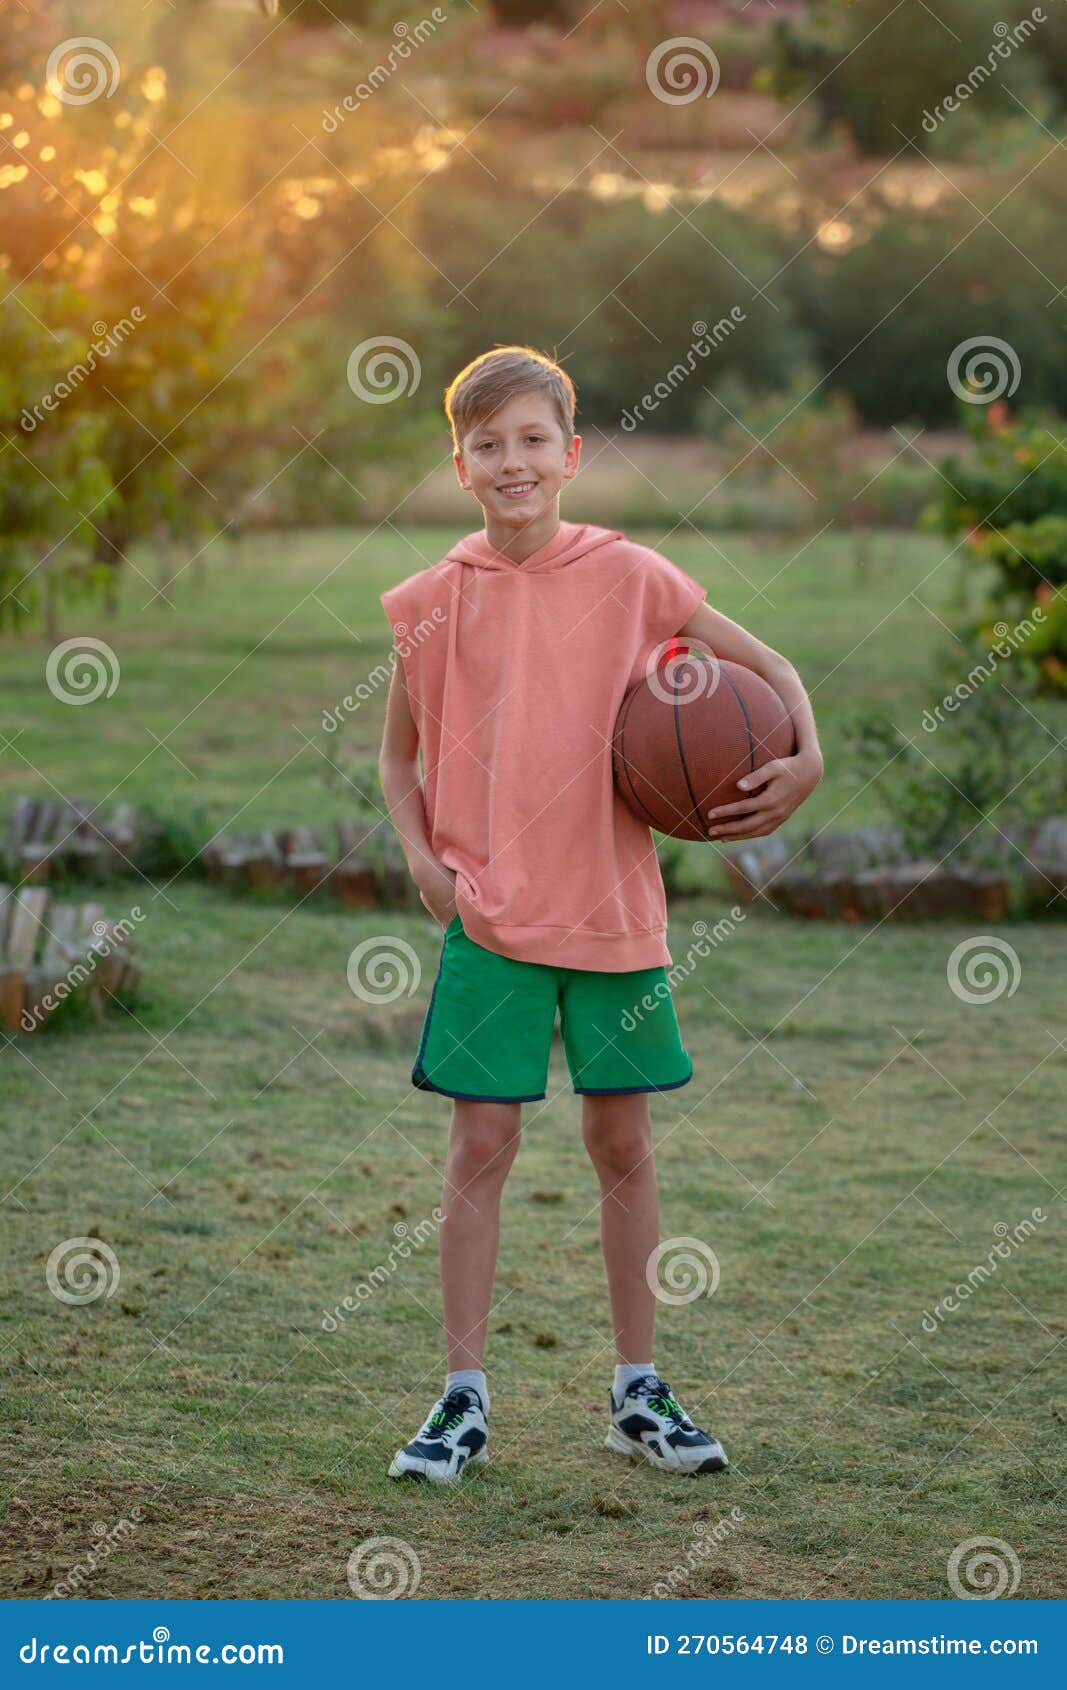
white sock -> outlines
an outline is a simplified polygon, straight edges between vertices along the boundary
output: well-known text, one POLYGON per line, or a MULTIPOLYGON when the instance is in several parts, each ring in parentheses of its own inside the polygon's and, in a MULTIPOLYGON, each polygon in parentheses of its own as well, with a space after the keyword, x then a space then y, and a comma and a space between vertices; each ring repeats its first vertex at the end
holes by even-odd
POLYGON ((446 1396, 453 1388, 469 1388, 476 1391, 482 1403, 483 1412, 488 1416, 489 1400, 485 1371, 473 1369, 465 1369, 447 1373, 445 1387, 446 1396))
POLYGON ((651 1361, 646 1364, 616 1364, 614 1382, 613 1395, 616 1401, 621 1402, 626 1393, 627 1388, 639 1378, 656 1372, 651 1361))

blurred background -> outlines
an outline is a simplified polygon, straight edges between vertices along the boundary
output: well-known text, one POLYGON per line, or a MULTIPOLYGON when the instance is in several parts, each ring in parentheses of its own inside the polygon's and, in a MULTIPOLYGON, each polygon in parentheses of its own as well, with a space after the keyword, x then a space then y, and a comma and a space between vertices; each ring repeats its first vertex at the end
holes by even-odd
MULTIPOLYGON (((488 345, 515 340, 556 351, 578 384, 588 467, 568 498, 571 518, 716 529, 908 528, 945 487, 932 466, 957 445, 963 410, 945 369, 961 342, 994 336, 1014 350, 1004 396, 1013 409, 1067 405, 1062 278, 1067 19, 1061 0, 1010 17, 992 0, 637 0, 632 4, 515 0, 440 5, 419 16, 388 0, 254 0, 37 0, 2 0, 0 183, 4 280, 2 398, 7 455, 2 557, 6 624, 73 590, 90 560, 119 576, 140 542, 166 531, 184 560, 212 534, 345 523, 475 521, 448 465, 439 399, 451 373, 488 345), (654 409, 639 403, 691 347, 694 322, 715 323, 744 313, 654 409), (107 348, 32 434, 21 414, 85 358, 95 340, 107 348)), ((1059 585, 1063 538, 1045 539, 1059 585)))
POLYGON ((506 0, 0 0, 0 960, 10 1296, 0 1310, 11 1500, 0 1565, 22 1593, 114 1595, 343 1595, 352 1542, 385 1529, 418 1549, 424 1596, 613 1596, 653 1563, 683 1595, 943 1596, 953 1548, 992 1531, 1010 1595, 1062 1591, 1051 1519, 1063 1297, 1049 1249, 1064 1189, 1054 1130, 1062 1114, 1067 700, 1067 3, 1055 0, 506 0), (584 460, 561 514, 624 530, 700 578, 712 603, 788 654, 812 693, 827 777, 784 835, 743 854, 662 839, 679 1009, 696 1083, 655 1103, 666 1231, 713 1247, 723 1267, 717 1295, 663 1311, 663 1367, 732 1452, 731 1490, 707 1501, 604 1471, 590 1451, 608 1367, 594 1199, 558 1043, 549 1088, 509 1185, 491 1355, 500 1466, 441 1511, 387 1493, 384 1465, 439 1385, 434 1250, 393 1249, 438 1200, 444 1104, 408 1084, 441 936, 413 893, 379 790, 376 757, 394 653, 377 595, 483 524, 456 480, 441 396, 466 360, 514 341, 557 355, 577 385, 584 460), (739 1498, 745 1516, 726 1549, 694 1560, 695 1534, 739 1498), (347 1323, 322 1318, 377 1267, 373 1298, 347 1323), (555 1454, 521 1410, 542 1390, 555 1454), (946 1315, 941 1294, 963 1282, 974 1298, 946 1315), (65 1283, 71 1245, 90 1287, 65 1283))

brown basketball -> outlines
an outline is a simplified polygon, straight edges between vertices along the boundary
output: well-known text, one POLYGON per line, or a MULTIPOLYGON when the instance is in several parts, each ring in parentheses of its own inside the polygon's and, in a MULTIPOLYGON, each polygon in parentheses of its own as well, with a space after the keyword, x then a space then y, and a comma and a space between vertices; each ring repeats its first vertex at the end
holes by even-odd
POLYGON ((708 809, 744 799, 736 781, 767 762, 794 754, 795 740, 792 722, 777 692, 757 674, 744 667, 693 651, 670 658, 628 692, 618 714, 613 743, 614 779, 621 796, 640 819, 667 836, 692 840, 709 838, 708 809))

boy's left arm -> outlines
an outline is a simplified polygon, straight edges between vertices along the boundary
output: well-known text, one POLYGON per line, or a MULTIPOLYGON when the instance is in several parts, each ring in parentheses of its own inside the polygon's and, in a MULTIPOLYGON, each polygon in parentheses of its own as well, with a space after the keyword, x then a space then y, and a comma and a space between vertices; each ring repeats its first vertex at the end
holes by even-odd
POLYGON ((787 659, 705 602, 698 606, 676 637, 688 637, 706 645, 716 657, 754 670, 773 687, 786 706, 794 726, 797 750, 792 756, 768 762, 737 784, 746 796, 739 801, 708 810, 710 837, 728 840, 760 837, 774 832, 810 794, 822 777, 823 763, 812 707, 797 671, 787 659))

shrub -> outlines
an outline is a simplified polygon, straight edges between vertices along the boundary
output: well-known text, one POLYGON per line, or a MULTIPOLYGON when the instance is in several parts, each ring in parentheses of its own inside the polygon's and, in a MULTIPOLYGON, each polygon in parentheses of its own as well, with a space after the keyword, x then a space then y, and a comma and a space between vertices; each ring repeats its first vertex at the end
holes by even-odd
POLYGON ((953 672, 944 674, 945 692, 904 728, 874 712, 853 721, 849 733, 859 780, 872 783, 877 796, 912 856, 980 861, 999 845, 997 834, 1053 813, 1062 806, 1062 772, 1057 758, 1048 756, 1049 732, 1041 725, 1040 704, 1034 688, 1013 675, 1010 687, 996 674, 975 685, 953 711, 943 709, 965 672, 983 664, 988 654, 975 647, 966 655, 953 655, 953 672), (924 745, 920 723, 935 723, 924 745))
MULTIPOLYGON (((1010 57, 995 57, 1002 0, 939 0, 935 10, 919 0, 823 0, 807 19, 779 23, 773 36, 773 75, 775 91, 793 105, 798 95, 814 97, 825 128, 844 123, 864 153, 896 154, 905 136, 924 149, 931 138, 923 114, 934 109, 980 65, 985 69, 977 89, 985 114, 1017 112, 1012 93, 1031 107, 1045 86, 1041 27, 1010 57)), ((951 139, 955 112, 950 112, 940 128, 951 139)))
POLYGON ((1012 420, 1001 402, 967 420, 974 443, 973 455, 949 457, 943 465, 942 495, 927 512, 926 523, 953 537, 964 537, 968 558, 991 569, 992 603, 982 617, 979 634, 1003 615, 1036 615, 1038 626, 1021 653, 1027 661, 1037 660, 1046 685, 1067 690, 1067 448, 1062 420, 1035 411, 1012 420))
POLYGON ((690 431, 705 383, 730 371, 743 375, 754 390, 771 388, 805 361, 806 343, 786 300, 777 311, 753 294, 782 264, 774 237, 745 216, 712 201, 696 209, 686 222, 669 206, 653 211, 637 196, 604 201, 574 189, 553 198, 508 173, 493 154, 494 182, 483 168, 464 158, 432 177, 422 190, 412 240, 429 261, 433 304, 444 312, 458 287, 471 308, 451 312, 450 364, 456 369, 485 349, 488 323, 496 342, 516 341, 561 351, 578 382, 581 422, 617 429, 626 413, 640 407, 643 432, 678 434, 690 431), (641 402, 689 359, 692 367, 653 408, 641 402), (700 337, 692 325, 701 321, 712 331, 724 320, 730 325, 719 335, 705 334, 706 354, 693 348, 700 337), (746 313, 740 322, 729 318, 734 306, 746 313))
POLYGON ((996 228, 980 219, 985 206, 953 201, 945 211, 922 212, 883 205, 871 232, 865 233, 866 218, 854 213, 853 246, 842 252, 829 254, 815 245, 792 267, 790 287, 796 315, 812 336, 817 360, 851 396, 863 420, 881 427, 917 419, 931 426, 954 422, 957 404, 949 377, 950 360, 965 340, 995 337, 1011 346, 1021 373, 1019 404, 1067 406, 1067 373, 1062 356, 1062 331, 1048 305, 1050 284, 1031 261, 1032 255, 1054 251, 1061 216, 1052 186, 1044 197, 1020 187, 995 215, 996 228))

